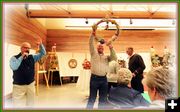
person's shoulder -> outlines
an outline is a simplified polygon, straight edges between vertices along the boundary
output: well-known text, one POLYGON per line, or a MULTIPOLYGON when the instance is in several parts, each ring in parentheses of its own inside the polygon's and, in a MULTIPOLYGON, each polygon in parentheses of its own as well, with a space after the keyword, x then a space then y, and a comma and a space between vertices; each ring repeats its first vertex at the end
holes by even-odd
POLYGON ((131 88, 126 87, 128 86, 121 85, 119 85, 116 87, 111 88, 111 92, 114 93, 122 93, 122 91, 125 93, 129 93, 130 90, 131 92, 131 88))
POLYGON ((34 56, 37 54, 32 54, 28 55, 29 58, 33 58, 34 60, 34 56))
POLYGON ((118 87, 115 87, 111 88, 110 92, 114 93, 115 92, 119 90, 119 88, 118 87))
POLYGON ((21 54, 21 53, 18 54, 11 57, 13 58, 18 58, 22 55, 21 54))
POLYGON ((139 54, 134 54, 133 56, 136 58, 141 58, 143 57, 139 54))
POLYGON ((110 89, 110 93, 111 95, 115 95, 120 92, 122 91, 120 87, 119 89, 118 85, 117 87, 114 87, 110 89))
POLYGON ((140 55, 136 53, 135 52, 134 56, 139 57, 140 55))
POLYGON ((140 95, 142 94, 138 91, 132 88, 130 90, 133 94, 135 96, 140 95))

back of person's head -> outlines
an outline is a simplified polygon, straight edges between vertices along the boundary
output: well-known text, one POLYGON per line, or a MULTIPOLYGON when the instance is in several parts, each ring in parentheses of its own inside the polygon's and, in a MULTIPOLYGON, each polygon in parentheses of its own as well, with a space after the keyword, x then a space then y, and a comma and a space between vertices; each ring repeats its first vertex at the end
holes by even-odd
POLYGON ((173 93, 174 82, 173 78, 172 71, 168 70, 167 68, 159 67, 157 68, 155 68, 150 71, 149 72, 149 73, 145 75, 145 80, 144 78, 143 83, 145 83, 148 87, 149 88, 152 90, 154 90, 155 89, 160 96, 164 98, 172 97, 173 93))
POLYGON ((131 82, 132 76, 132 74, 130 70, 126 68, 120 68, 120 70, 118 70, 117 75, 118 75, 118 79, 117 80, 118 84, 122 84, 127 85, 131 82))

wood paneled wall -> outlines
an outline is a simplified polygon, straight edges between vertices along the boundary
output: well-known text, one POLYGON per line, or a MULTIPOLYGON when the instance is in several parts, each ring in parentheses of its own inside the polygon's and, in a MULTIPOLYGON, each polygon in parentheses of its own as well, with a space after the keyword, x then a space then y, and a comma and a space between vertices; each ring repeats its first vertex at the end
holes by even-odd
MULTIPOLYGON (((175 33, 175 31, 169 30, 121 30, 121 32, 118 39, 113 43, 114 49, 118 52, 125 52, 126 47, 130 46, 134 47, 135 51, 138 52, 149 52, 149 51, 152 45, 155 49, 156 49, 157 53, 161 55, 163 54, 164 47, 166 46, 172 51, 174 51, 177 40, 175 33)), ((62 52, 89 52, 89 37, 91 33, 91 30, 47 30, 47 50, 49 51, 51 50, 51 46, 55 43, 57 44, 57 51, 62 52)), ((103 36, 106 40, 110 39, 112 35, 113 35, 115 31, 113 30, 109 30, 111 31, 101 31, 97 32, 97 35, 103 36)), ((105 52, 107 52, 109 51, 107 47, 105 47, 105 52)))
POLYGON ((6 8, 4 15, 5 19, 4 20, 5 26, 4 33, 5 41, 9 43, 17 45, 21 45, 23 41, 29 42, 32 46, 33 49, 36 49, 37 47, 36 43, 38 40, 38 38, 42 38, 44 44, 46 47, 46 42, 47 32, 46 28, 41 25, 36 19, 31 19, 26 16, 26 11, 24 7, 25 6, 19 5, 18 7, 14 5, 15 6, 13 6, 6 8))

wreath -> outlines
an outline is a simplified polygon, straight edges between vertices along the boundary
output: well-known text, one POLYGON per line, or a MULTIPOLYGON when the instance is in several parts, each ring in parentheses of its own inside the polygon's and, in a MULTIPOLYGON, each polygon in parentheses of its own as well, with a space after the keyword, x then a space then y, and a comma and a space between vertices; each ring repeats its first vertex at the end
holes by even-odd
POLYGON ((76 68, 77 66, 77 60, 73 59, 70 59, 68 63, 69 67, 72 68, 76 68))
MULTIPOLYGON (((116 32, 115 33, 109 41, 108 40, 106 44, 108 45, 112 43, 112 42, 116 40, 120 32, 119 27, 119 26, 115 20, 105 19, 103 19, 97 22, 97 23, 92 26, 93 31, 97 32, 96 31, 97 29, 99 24, 103 23, 104 22, 108 23, 107 24, 105 30, 107 30, 109 26, 108 25, 109 22, 112 24, 116 25, 116 32)), ((95 37, 96 41, 101 42, 99 43, 104 44, 106 42, 103 38, 97 37, 95 37)))

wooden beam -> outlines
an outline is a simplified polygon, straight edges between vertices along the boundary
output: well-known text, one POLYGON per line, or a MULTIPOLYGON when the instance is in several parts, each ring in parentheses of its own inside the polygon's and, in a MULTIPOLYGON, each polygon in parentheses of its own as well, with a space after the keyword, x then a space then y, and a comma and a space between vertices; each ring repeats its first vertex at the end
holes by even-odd
MULTIPOLYGON (((69 14, 64 11, 58 10, 29 10, 29 17, 34 18, 103 18, 107 15, 107 11, 87 11, 81 10, 71 11, 71 13, 69 14)), ((175 13, 167 12, 161 12, 151 13, 144 11, 113 11, 113 14, 108 15, 112 18, 119 18, 123 19, 127 18, 138 19, 172 19, 176 18, 176 17, 175 13)))

